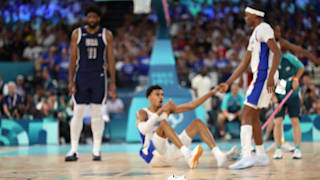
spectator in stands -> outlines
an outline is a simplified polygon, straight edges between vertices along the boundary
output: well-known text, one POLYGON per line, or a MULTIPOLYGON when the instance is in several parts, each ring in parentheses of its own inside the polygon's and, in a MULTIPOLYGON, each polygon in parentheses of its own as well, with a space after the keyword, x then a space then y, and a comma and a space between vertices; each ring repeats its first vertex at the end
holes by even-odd
POLYGON ((219 53, 217 53, 217 58, 215 62, 214 67, 218 72, 220 76, 219 79, 219 84, 220 82, 224 82, 228 79, 232 72, 231 71, 231 67, 229 59, 225 58, 224 57, 223 53, 221 52, 219 53))
MULTIPOLYGON (((192 80, 192 88, 194 89, 196 98, 198 98, 209 92, 211 89, 211 83, 209 78, 207 69, 202 69, 199 74, 195 76, 192 80)), ((205 108, 206 112, 209 112, 211 109, 211 98, 207 98, 209 99, 207 100, 203 103, 203 107, 205 108)))
POLYGON ((62 46, 61 48, 60 46, 60 51, 56 57, 54 63, 54 68, 56 73, 56 77, 58 81, 58 89, 67 89, 68 84, 69 70, 69 53, 68 46, 62 46))
POLYGON ((54 91, 56 88, 56 83, 54 79, 52 79, 49 73, 48 69, 44 68, 46 69, 43 69, 41 75, 42 75, 40 79, 40 84, 41 82, 40 86, 41 85, 45 91, 54 91))
POLYGON ((239 87, 236 83, 231 86, 231 92, 227 93, 225 96, 221 105, 221 111, 218 115, 218 124, 219 134, 221 137, 225 137, 225 139, 229 139, 231 138, 229 134, 225 133, 225 127, 224 125, 226 120, 231 121, 237 120, 240 121, 240 119, 239 118, 244 105, 244 95, 240 93, 239 92, 239 87))
POLYGON ((150 61, 150 57, 148 51, 145 49, 141 49, 138 58, 137 56, 138 64, 137 63, 138 80, 140 85, 147 84, 148 79, 149 67, 150 61))
POLYGON ((3 104, 2 102, 3 110, 4 114, 6 118, 11 119, 20 119, 23 115, 23 108, 24 108, 23 104, 23 100, 21 96, 16 93, 16 84, 13 82, 9 82, 8 85, 8 91, 9 93, 3 97, 3 104))
POLYGON ((317 109, 319 105, 319 101, 318 98, 320 94, 319 90, 312 82, 310 76, 308 72, 305 72, 302 77, 301 96, 301 102, 303 105, 303 114, 309 114, 316 113, 316 109, 317 109))
POLYGON ((28 44, 30 44, 24 49, 23 54, 23 58, 27 59, 29 61, 36 61, 39 57, 42 51, 42 47, 38 46, 36 42, 36 39, 34 38, 32 38, 28 44))
POLYGON ((16 81, 17 84, 16 93, 22 97, 23 99, 25 96, 25 92, 24 81, 24 77, 22 75, 18 75, 16 81))
POLYGON ((36 71, 40 71, 46 68, 47 69, 48 69, 51 75, 55 74, 53 72, 54 59, 56 51, 56 47, 55 46, 51 46, 48 51, 47 51, 43 53, 42 54, 36 62, 35 67, 36 71))
POLYGON ((191 82, 189 78, 190 73, 190 68, 188 66, 185 52, 182 51, 177 54, 178 57, 176 59, 176 69, 179 82, 180 85, 186 87, 191 87, 191 82))
POLYGON ((204 60, 197 56, 196 56, 194 52, 190 52, 190 57, 189 55, 191 62, 191 68, 192 72, 197 73, 198 73, 202 70, 201 69, 205 68, 204 60))
POLYGON ((107 99, 106 108, 109 113, 118 113, 123 111, 124 107, 124 105, 121 99, 116 96, 118 95, 114 92, 110 92, 110 98, 108 101, 107 99))
POLYGON ((125 60, 121 68, 120 75, 120 79, 119 79, 121 82, 123 87, 133 87, 135 82, 135 78, 137 71, 137 66, 133 63, 131 59, 132 57, 127 56, 126 58, 125 56, 125 60))

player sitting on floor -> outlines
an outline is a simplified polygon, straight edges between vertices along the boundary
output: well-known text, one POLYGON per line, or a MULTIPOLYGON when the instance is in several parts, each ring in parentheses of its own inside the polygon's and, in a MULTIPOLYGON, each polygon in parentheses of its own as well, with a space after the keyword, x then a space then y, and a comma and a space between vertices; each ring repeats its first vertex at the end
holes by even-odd
POLYGON ((199 106, 206 100, 217 92, 218 88, 216 88, 203 96, 193 101, 177 106, 170 100, 163 106, 162 104, 164 97, 163 91, 161 87, 157 85, 153 85, 148 88, 146 92, 146 96, 150 103, 149 107, 141 109, 137 113, 137 125, 142 141, 143 146, 140 151, 140 156, 149 164, 153 166, 170 166, 181 157, 183 156, 190 168, 196 168, 199 162, 199 159, 203 151, 203 147, 197 146, 191 153, 190 146, 193 138, 198 134, 203 141, 208 145, 211 150, 212 154, 216 157, 218 166, 221 167, 228 159, 232 157, 236 150, 235 146, 227 153, 222 152, 217 146, 211 133, 205 124, 200 119, 193 120, 189 126, 178 136, 167 120, 170 113, 181 113, 192 110, 199 106), (173 143, 169 144, 168 138, 173 143))

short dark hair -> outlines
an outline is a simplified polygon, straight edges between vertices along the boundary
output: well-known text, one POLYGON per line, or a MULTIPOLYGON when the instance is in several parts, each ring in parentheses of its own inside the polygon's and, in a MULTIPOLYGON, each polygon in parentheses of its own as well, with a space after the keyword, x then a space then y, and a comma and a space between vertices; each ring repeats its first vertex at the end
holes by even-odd
POLYGON ((92 5, 88 7, 85 12, 85 16, 86 16, 91 12, 95 13, 100 17, 101 16, 101 12, 99 8, 100 7, 94 6, 96 5, 92 5))
POLYGON ((154 90, 158 90, 158 89, 162 90, 162 87, 158 85, 153 85, 149 87, 148 88, 146 91, 146 97, 148 98, 152 92, 154 90))

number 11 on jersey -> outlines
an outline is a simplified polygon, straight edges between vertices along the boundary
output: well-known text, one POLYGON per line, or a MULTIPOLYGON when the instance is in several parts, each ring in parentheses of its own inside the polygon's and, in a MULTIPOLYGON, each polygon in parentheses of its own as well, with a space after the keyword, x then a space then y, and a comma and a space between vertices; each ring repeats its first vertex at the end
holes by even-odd
POLYGON ((97 55, 97 48, 93 47, 89 47, 87 48, 88 52, 88 59, 96 59, 97 55))

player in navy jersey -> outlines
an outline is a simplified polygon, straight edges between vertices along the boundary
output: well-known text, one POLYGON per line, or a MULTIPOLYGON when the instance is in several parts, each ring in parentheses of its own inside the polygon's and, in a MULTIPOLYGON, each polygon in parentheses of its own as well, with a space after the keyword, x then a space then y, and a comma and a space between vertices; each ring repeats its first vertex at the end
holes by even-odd
POLYGON ((100 146, 101 146, 102 135, 104 128, 104 122, 102 118, 102 105, 106 98, 106 72, 108 69, 111 80, 109 86, 109 91, 115 91, 115 64, 113 54, 113 38, 111 32, 106 29, 99 26, 100 18, 100 10, 96 7, 92 6, 85 11, 87 25, 76 29, 73 31, 71 41, 71 51, 69 69, 69 92, 73 95, 74 111, 73 117, 71 121, 70 131, 71 137, 71 148, 64 161, 75 161, 78 159, 77 154, 79 139, 83 124, 83 117, 87 106, 90 105, 91 120, 93 136, 93 160, 101 160, 100 146))

